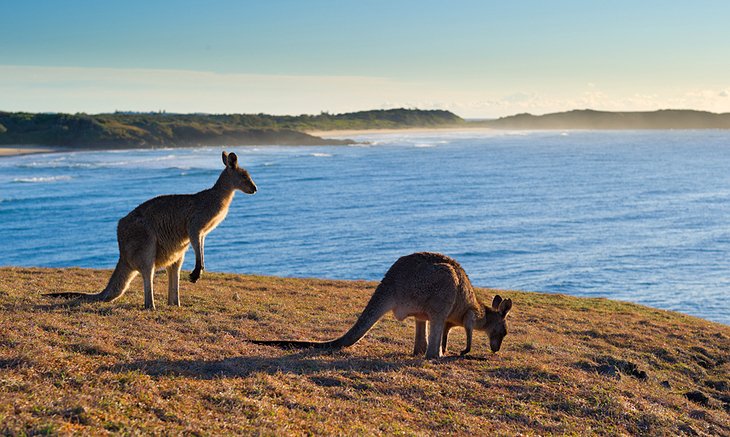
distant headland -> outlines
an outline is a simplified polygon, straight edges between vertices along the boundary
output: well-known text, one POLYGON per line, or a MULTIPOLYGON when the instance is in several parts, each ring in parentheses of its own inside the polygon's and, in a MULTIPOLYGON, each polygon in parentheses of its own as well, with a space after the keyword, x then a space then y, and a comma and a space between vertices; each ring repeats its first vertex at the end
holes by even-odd
POLYGON ((531 130, 572 129, 603 130, 670 129, 730 129, 730 113, 716 113, 692 110, 661 110, 646 112, 617 112, 599 111, 586 109, 540 115, 535 115, 524 113, 492 120, 473 122, 482 126, 500 129, 531 130))
POLYGON ((262 114, 201 114, 137 113, 120 112, 94 115, 84 114, 0 112, 0 145, 58 146, 79 149, 147 148, 159 147, 183 147, 217 145, 336 145, 351 144, 356 141, 345 139, 326 139, 304 133, 308 131, 323 131, 361 129, 395 129, 451 126, 465 122, 461 118, 447 111, 407 109, 365 111, 341 114, 322 113, 318 115, 281 116, 262 114))
POLYGON ((338 131, 409 129, 479 128, 529 130, 572 129, 626 130, 643 129, 730 129, 730 113, 715 113, 691 110, 662 110, 647 112, 613 112, 590 110, 579 110, 541 115, 521 114, 489 120, 465 120, 448 110, 401 109, 375 110, 338 114, 301 115, 295 116, 259 114, 193 114, 116 112, 107 114, 84 114, 0 112, 0 145, 27 145, 81 149, 105 149, 208 146, 213 145, 336 145, 353 144, 354 140, 338 138, 323 138, 306 132, 322 134, 338 131))

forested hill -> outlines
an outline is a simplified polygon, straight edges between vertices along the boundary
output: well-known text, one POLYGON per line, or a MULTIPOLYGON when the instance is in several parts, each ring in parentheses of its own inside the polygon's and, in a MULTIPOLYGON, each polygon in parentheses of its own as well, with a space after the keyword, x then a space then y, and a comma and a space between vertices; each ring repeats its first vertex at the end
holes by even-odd
POLYGON ((261 114, 253 116, 245 115, 238 117, 257 117, 256 122, 269 126, 293 129, 303 131, 315 130, 390 129, 436 127, 452 127, 462 125, 465 120, 451 112, 443 110, 434 110, 402 109, 378 110, 372 110, 338 114, 322 113, 318 115, 276 116, 261 114))
POLYGON ((547 114, 538 116, 525 113, 477 123, 483 126, 502 129, 643 129, 730 129, 730 113, 721 114, 709 112, 689 110, 663 110, 648 112, 612 112, 589 110, 574 110, 572 111, 547 114))
POLYGON ((354 113, 287 116, 260 114, 185 114, 153 113, 73 114, 45 113, 41 114, 0 112, 0 145, 31 145, 62 146, 82 148, 116 148, 173 146, 269 144, 288 145, 320 145, 353 143, 348 140, 323 139, 302 132, 311 130, 439 127, 463 124, 463 120, 451 112, 438 110, 393 109, 355 112, 354 113))

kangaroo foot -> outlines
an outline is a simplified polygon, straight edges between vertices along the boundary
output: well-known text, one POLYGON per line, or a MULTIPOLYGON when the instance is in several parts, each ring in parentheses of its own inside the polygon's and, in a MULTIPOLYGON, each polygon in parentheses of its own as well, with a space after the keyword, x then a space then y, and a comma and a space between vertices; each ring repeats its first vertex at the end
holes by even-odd
POLYGON ((190 282, 195 283, 197 282, 201 275, 201 269, 196 268, 190 273, 189 278, 190 282))
POLYGON ((412 355, 415 356, 421 356, 425 354, 427 349, 427 346, 425 345, 416 345, 414 348, 412 355))
POLYGON ((441 356, 438 352, 432 353, 428 353, 427 351, 426 355, 426 359, 429 360, 437 359, 441 358, 441 356))

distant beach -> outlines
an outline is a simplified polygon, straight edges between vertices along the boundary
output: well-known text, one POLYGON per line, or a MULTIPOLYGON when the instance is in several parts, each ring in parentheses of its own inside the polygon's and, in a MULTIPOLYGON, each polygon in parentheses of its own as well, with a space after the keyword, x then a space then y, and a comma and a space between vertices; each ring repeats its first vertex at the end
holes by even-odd
POLYGON ((54 148, 43 146, 14 146, 12 147, 0 147, 0 157, 7 157, 30 154, 47 153, 51 153, 63 150, 59 148, 54 148))

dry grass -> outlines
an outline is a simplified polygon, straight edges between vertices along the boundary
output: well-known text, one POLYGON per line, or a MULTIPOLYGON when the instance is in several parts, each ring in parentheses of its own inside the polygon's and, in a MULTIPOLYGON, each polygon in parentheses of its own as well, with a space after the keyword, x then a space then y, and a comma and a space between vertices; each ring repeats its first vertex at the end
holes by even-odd
MULTIPOLYGON (((136 279, 131 290, 117 303, 89 304, 69 309, 39 295, 51 291, 90 291, 101 289, 111 272, 73 269, 0 268, 0 434, 76 433, 307 434, 558 434, 699 434, 730 435, 730 327, 674 313, 613 301, 510 291, 499 293, 514 300, 509 334, 500 353, 490 354, 485 337, 476 333, 473 354, 467 359, 454 356, 431 362, 411 357, 413 322, 400 323, 388 315, 359 345, 337 352, 279 350, 246 342, 253 338, 327 339, 338 335, 350 326, 373 290, 374 283, 297 279, 207 273, 197 285, 183 284, 181 309, 166 307, 166 278, 157 276, 158 311, 144 311, 140 282, 136 279)), ((451 351, 464 347, 462 331, 452 333, 451 351)), ((483 299, 491 299, 494 291, 480 290, 483 299)))

